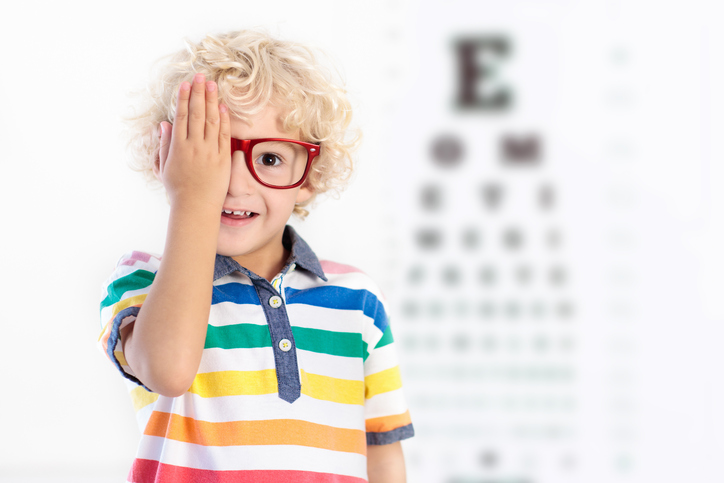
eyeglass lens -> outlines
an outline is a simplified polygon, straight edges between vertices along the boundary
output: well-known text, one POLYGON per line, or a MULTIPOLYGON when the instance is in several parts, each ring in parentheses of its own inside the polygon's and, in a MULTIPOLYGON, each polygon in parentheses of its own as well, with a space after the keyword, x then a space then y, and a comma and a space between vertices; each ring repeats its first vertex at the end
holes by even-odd
POLYGON ((252 153, 252 166, 257 176, 265 183, 275 186, 287 186, 295 184, 302 179, 307 163, 308 153, 305 147, 294 143, 281 141, 267 141, 253 146, 252 153))

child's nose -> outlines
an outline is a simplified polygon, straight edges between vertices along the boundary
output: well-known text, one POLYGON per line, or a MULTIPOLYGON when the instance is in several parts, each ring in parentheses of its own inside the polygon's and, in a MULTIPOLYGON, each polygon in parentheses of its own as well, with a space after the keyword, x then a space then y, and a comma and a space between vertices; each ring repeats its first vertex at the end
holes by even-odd
POLYGON ((232 157, 232 160, 228 193, 232 196, 240 196, 250 194, 253 190, 256 183, 246 164, 243 152, 239 151, 235 151, 232 157))

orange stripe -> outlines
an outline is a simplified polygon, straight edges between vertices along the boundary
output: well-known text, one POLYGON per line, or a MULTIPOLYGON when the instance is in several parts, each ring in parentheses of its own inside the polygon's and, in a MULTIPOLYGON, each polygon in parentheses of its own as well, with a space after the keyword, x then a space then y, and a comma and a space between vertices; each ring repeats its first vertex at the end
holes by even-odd
POLYGON ((371 432, 387 432, 411 424, 411 418, 410 418, 409 410, 404 413, 396 415, 375 418, 367 419, 366 422, 366 431, 371 432))
POLYGON ((266 445, 293 445, 313 447, 351 453, 366 454, 366 433, 360 430, 338 428, 297 420, 287 419, 252 421, 211 422, 198 420, 169 413, 154 411, 151 416, 144 432, 145 435, 156 436, 179 441, 207 446, 266 445))

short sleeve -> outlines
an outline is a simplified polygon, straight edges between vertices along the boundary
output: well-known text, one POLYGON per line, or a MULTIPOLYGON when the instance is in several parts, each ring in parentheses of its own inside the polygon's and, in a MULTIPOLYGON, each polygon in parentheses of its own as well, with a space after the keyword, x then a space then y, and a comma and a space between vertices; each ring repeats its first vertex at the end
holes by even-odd
POLYGON ((134 322, 147 295, 160 265, 160 257, 143 252, 133 251, 122 256, 119 260, 114 271, 103 285, 100 307, 100 321, 103 328, 98 341, 99 348, 120 371, 124 377, 138 384, 142 384, 136 377, 128 365, 124 356, 120 342, 120 333, 121 329, 134 322))
POLYGON ((414 431, 410 415, 403 392, 402 382, 396 349, 388 316, 380 297, 376 302, 376 307, 374 311, 374 327, 370 329, 373 334, 369 339, 368 352, 364 365, 365 385, 365 413, 367 440, 367 445, 381 445, 390 444, 414 436, 414 431))

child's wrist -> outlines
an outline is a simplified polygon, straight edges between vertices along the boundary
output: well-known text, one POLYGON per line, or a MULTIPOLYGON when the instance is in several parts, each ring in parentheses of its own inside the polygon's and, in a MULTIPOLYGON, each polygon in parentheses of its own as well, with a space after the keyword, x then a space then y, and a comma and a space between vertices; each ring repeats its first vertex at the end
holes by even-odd
POLYGON ((198 197, 192 197, 176 196, 174 197, 169 197, 169 202, 172 211, 180 213, 186 216, 196 216, 205 218, 208 217, 214 218, 217 222, 221 214, 223 206, 222 202, 217 202, 210 200, 205 200, 198 197))

